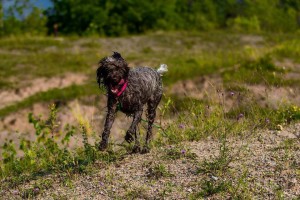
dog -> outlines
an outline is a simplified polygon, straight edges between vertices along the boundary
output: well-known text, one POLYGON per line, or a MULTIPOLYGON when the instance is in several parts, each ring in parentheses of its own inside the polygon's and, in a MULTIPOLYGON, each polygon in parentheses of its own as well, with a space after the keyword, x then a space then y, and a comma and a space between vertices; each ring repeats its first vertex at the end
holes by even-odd
POLYGON ((102 135, 102 140, 99 145, 99 150, 104 150, 107 148, 110 131, 114 121, 115 117, 117 111, 121 111, 127 115, 133 117, 132 123, 125 136, 125 140, 130 144, 134 139, 135 143, 133 148, 133 152, 145 153, 149 152, 149 143, 152 136, 152 128, 156 115, 156 109, 161 100, 163 93, 162 80, 161 76, 168 70, 166 65, 162 64, 158 70, 147 67, 138 67, 133 69, 129 68, 127 63, 118 52, 113 52, 112 56, 101 59, 98 66, 97 72, 97 82, 100 88, 103 85, 106 90, 108 99, 107 104, 108 109, 105 121, 104 129, 102 135), (137 127, 141 120, 144 107, 147 103, 147 112, 146 114, 148 122, 145 144, 143 148, 140 147, 139 140, 139 136, 137 132, 137 127))

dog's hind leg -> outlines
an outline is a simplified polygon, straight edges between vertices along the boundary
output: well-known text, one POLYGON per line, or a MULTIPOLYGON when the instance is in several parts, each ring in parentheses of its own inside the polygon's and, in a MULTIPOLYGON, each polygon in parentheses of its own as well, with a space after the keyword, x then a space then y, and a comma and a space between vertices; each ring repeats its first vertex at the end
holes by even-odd
POLYGON ((126 132, 125 139, 129 143, 133 141, 133 134, 134 136, 135 144, 133 150, 134 153, 136 153, 140 151, 139 134, 137 132, 137 125, 140 123, 143 111, 141 108, 140 110, 134 113, 134 115, 132 123, 128 131, 126 132))
POLYGON ((149 145, 152 135, 152 129, 153 125, 156 115, 156 109, 161 99, 161 94, 160 96, 156 96, 158 97, 154 100, 149 100, 148 105, 147 116, 148 122, 148 126, 147 130, 146 137, 145 145, 141 152, 144 153, 148 153, 149 151, 149 145))

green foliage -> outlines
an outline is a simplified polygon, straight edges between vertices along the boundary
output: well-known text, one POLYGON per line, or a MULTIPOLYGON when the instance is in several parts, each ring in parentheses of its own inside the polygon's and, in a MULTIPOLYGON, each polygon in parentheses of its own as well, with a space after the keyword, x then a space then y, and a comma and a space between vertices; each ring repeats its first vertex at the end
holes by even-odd
POLYGON ((237 16, 239 17, 237 17, 231 20, 233 21, 228 20, 228 24, 234 31, 241 32, 259 32, 261 28, 260 27, 260 23, 257 17, 255 16, 251 17, 250 19, 243 17, 237 16))
POLYGON ((299 3, 295 0, 261 0, 257 2, 250 0, 237 1, 229 0, 211 0, 193 1, 169 0, 164 2, 157 0, 152 1, 148 0, 141 1, 135 0, 122 1, 110 0, 93 1, 75 0, 52 0, 53 6, 43 12, 32 4, 30 0, 18 0, 5 11, 6 17, 1 12, 0 21, 3 27, 0 34, 2 35, 21 34, 45 34, 47 28, 49 34, 53 35, 56 26, 59 34, 96 35, 118 36, 123 35, 143 33, 158 30, 208 30, 228 28, 238 31, 246 32, 251 31, 257 32, 261 30, 268 31, 281 31, 279 32, 294 31, 299 29, 299 3))
POLYGON ((281 58, 290 58, 298 62, 300 61, 300 40, 298 39, 291 39, 293 40, 288 40, 282 43, 275 48, 274 49, 274 54, 278 55, 281 58))
MULTIPOLYGON (((39 175, 55 172, 65 172, 71 176, 73 173, 85 173, 88 166, 98 160, 107 163, 115 161, 121 158, 122 152, 116 152, 112 151, 104 152, 99 152, 97 148, 88 143, 86 129, 81 125, 81 134, 83 139, 84 147, 82 148, 78 148, 75 152, 68 149, 70 139, 78 131, 75 127, 67 125, 63 131, 58 129, 59 123, 57 120, 57 110, 54 104, 50 106, 50 111, 49 118, 46 120, 41 119, 41 117, 35 117, 30 113, 28 117, 30 123, 35 127, 35 139, 32 141, 21 139, 19 148, 11 141, 5 143, 2 148, 2 159, 0 162, 0 176, 1 180, 6 179, 6 188, 10 185, 16 185, 26 180, 31 179, 39 175), (17 156, 17 151, 22 152, 23 156, 17 156)), ((32 197, 38 194, 41 187, 39 186, 24 191, 24 198, 32 197)))
POLYGON ((297 12, 299 12, 299 7, 293 4, 289 4, 287 1, 275 0, 264 0, 257 2, 249 0, 244 1, 245 6, 243 8, 244 13, 243 15, 249 18, 256 16, 261 25, 261 28, 264 30, 285 32, 286 31, 294 31, 299 28, 299 24, 297 21, 297 12))
POLYGON ((289 124, 293 121, 300 120, 300 107, 296 105, 286 105, 279 108, 276 113, 277 117, 277 123, 280 124, 289 124))
POLYGON ((87 34, 96 34, 112 36, 141 33, 151 30, 210 30, 218 28, 225 28, 229 26, 238 31, 260 31, 260 29, 272 31, 293 31, 299 28, 299 24, 297 21, 297 12, 299 12, 299 4, 294 2, 284 1, 263 0, 255 2, 249 0, 241 1, 236 1, 228 0, 222 1, 216 0, 192 1, 170 0, 163 2, 156 0, 152 1, 146 0, 141 2, 136 0, 124 1, 115 1, 107 0, 99 1, 65 0, 63 1, 53 0, 54 7, 47 10, 46 14, 48 18, 48 25, 49 32, 53 33, 53 25, 58 23, 60 32, 67 34, 76 33, 80 35, 87 34))

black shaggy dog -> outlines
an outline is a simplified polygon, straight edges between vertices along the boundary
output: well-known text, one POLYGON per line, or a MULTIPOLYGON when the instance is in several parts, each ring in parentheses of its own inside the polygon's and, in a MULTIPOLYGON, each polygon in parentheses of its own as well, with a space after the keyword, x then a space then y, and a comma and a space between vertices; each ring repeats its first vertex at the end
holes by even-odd
POLYGON ((97 70, 97 81, 100 86, 104 86, 107 92, 108 100, 107 104, 108 110, 105 122, 104 130, 102 134, 102 140, 99 146, 100 151, 106 149, 108 145, 108 140, 111 128, 114 121, 116 112, 119 110, 128 115, 129 116, 133 116, 133 120, 129 129, 126 133, 125 140, 130 143, 135 139, 135 144, 133 150, 134 152, 149 153, 149 143, 152 133, 152 126, 154 122, 156 114, 156 109, 161 99, 163 93, 162 86, 161 74, 167 71, 167 66, 163 64, 158 70, 146 67, 140 67, 132 69, 129 68, 126 62, 119 53, 114 52, 112 56, 103 58, 99 63, 99 67, 97 70), (140 123, 143 111, 143 107, 147 104, 147 114, 148 124, 145 145, 141 150, 139 142, 139 137, 137 133, 137 125, 140 123))

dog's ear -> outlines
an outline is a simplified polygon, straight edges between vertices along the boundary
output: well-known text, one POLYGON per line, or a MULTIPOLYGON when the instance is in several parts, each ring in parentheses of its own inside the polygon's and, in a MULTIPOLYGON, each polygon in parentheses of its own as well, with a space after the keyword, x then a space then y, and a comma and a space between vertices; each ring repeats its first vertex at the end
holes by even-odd
POLYGON ((98 85, 99 85, 99 88, 102 84, 103 86, 103 82, 105 70, 104 65, 105 59, 101 59, 103 60, 100 60, 98 64, 98 68, 96 72, 97 77, 96 77, 98 85))
POLYGON ((116 66, 122 67, 127 69, 125 70, 130 70, 128 69, 128 65, 124 58, 122 57, 120 53, 116 52, 113 52, 113 54, 110 58, 114 59, 116 62, 115 61, 116 66))
POLYGON ((113 53, 112 57, 118 60, 120 60, 118 59, 124 60, 121 55, 121 54, 117 52, 113 52, 113 53))

